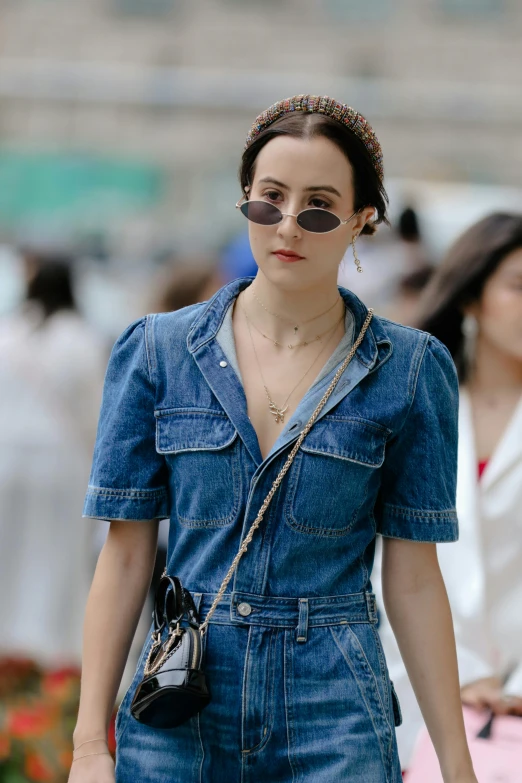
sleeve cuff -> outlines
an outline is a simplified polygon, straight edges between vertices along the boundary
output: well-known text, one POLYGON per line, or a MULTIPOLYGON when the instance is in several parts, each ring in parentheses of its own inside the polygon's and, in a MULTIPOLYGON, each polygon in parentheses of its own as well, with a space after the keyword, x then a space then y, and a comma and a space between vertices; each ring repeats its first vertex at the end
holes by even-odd
POLYGON ((83 510, 83 517, 111 520, 144 520, 163 519, 170 517, 169 504, 169 496, 166 488, 141 490, 135 489, 118 489, 89 486, 87 493, 83 510))
POLYGON ((439 511, 419 510, 385 503, 382 508, 377 532, 384 537, 395 538, 428 543, 436 543, 453 542, 458 540, 458 523, 456 511, 452 509, 439 511))

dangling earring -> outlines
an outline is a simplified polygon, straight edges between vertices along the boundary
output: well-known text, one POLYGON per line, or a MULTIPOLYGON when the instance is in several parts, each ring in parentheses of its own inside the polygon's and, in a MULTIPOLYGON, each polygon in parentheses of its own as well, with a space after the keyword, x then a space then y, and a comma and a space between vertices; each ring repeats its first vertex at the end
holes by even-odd
POLYGON ((356 252, 355 243, 356 239, 358 235, 354 235, 351 242, 352 246, 353 254, 354 258, 354 262, 356 266, 358 272, 362 272, 363 270, 359 259, 356 252))

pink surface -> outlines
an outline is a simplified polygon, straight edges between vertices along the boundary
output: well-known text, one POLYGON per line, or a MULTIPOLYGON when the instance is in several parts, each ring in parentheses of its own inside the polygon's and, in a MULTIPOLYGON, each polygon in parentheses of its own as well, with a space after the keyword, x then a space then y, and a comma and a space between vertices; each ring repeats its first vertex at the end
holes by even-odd
MULTIPOLYGON (((477 739, 477 735, 489 718, 489 713, 477 711, 464 707, 464 716, 468 740, 476 774, 479 783, 522 783, 522 718, 504 716, 496 718, 493 724, 491 737, 487 740, 477 739)), ((418 738, 411 766, 405 779, 407 783, 443 783, 436 755, 427 731, 423 729, 418 738)))

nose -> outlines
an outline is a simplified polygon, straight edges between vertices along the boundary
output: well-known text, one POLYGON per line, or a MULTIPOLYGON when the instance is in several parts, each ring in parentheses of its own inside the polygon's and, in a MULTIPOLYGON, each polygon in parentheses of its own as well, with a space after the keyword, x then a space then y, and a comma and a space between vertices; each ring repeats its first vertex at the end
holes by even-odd
POLYGON ((292 236, 294 238, 301 236, 301 229, 298 224, 295 215, 287 213, 283 213, 282 219, 279 223, 277 233, 282 237, 292 236))

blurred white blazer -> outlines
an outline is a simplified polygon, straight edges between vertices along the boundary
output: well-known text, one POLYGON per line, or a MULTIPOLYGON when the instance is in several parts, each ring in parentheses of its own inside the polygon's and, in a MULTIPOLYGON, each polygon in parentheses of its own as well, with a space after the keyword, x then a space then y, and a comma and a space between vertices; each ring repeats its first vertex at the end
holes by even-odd
MULTIPOLYGON (((505 692, 522 696, 522 398, 479 481, 470 400, 466 391, 461 390, 459 418, 459 447, 457 493, 457 509, 459 520, 459 542, 437 545, 438 555, 453 614, 461 685, 492 675, 507 677, 505 692)), ((381 579, 381 543, 379 539, 372 583, 377 596, 381 617, 380 632, 390 671, 401 703, 404 721, 397 734, 403 769, 408 766, 414 742, 423 721, 383 606, 381 579)), ((425 470, 437 470, 437 465, 427 465, 425 470)))

